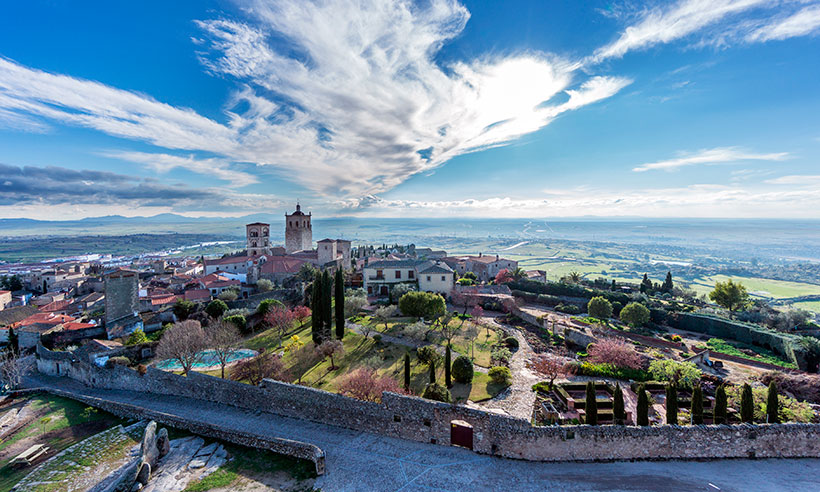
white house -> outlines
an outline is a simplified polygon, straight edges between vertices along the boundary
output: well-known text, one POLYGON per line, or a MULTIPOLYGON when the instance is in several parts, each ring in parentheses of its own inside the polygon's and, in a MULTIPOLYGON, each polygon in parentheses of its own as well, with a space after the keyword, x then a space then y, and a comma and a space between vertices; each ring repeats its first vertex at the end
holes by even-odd
POLYGON ((394 286, 400 284, 410 284, 422 291, 438 292, 446 296, 451 292, 454 281, 454 271, 443 262, 427 260, 406 259, 404 260, 386 260, 370 262, 363 270, 364 286, 368 295, 381 296, 387 296, 394 286))

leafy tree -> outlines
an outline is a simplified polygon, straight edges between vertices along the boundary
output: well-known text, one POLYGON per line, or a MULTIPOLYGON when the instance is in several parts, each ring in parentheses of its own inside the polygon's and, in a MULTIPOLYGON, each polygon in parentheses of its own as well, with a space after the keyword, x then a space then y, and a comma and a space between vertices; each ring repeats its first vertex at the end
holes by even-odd
POLYGON ((623 392, 618 382, 616 386, 613 396, 613 413, 614 423, 617 425, 624 425, 626 420, 625 406, 624 403, 623 392))
POLYGON ((300 268, 298 272, 295 276, 295 278, 304 283, 310 282, 314 280, 318 269, 313 265, 309 263, 304 263, 300 268))
POLYGON ((766 410, 767 422, 771 424, 778 423, 780 422, 778 412, 779 407, 777 386, 775 382, 771 381, 768 387, 767 403, 766 410))
POLYGON ((223 300, 217 299, 210 302, 205 309, 205 312, 211 317, 216 319, 221 317, 228 309, 227 305, 223 300))
POLYGON ((347 295, 344 300, 345 316, 350 317, 355 315, 359 313, 363 307, 367 304, 367 299, 365 295, 347 295))
POLYGON ((741 396, 741 406, 740 411, 741 421, 745 423, 752 423, 754 416, 754 403, 752 389, 748 382, 743 384, 741 396))
POLYGON ((409 353, 405 353, 404 358, 404 387, 405 391, 409 391, 410 387, 411 377, 411 370, 410 357, 409 353))
POLYGON ((146 335, 142 329, 137 329, 131 333, 125 343, 128 346, 141 344, 149 341, 146 335))
POLYGON ((644 325, 650 321, 650 312, 648 308, 642 304, 633 302, 626 305, 620 312, 620 319, 632 327, 639 327, 644 325))
POLYGON ((463 276, 462 278, 469 279, 473 281, 475 281, 477 280, 477 276, 474 272, 470 271, 467 271, 463 276))
POLYGON ((589 316, 604 320, 611 318, 613 310, 612 304, 605 298, 601 296, 594 297, 588 302, 587 309, 589 316))
POLYGON ((422 395, 423 398, 447 403, 452 403, 452 397, 449 390, 444 386, 434 382, 426 386, 422 395))
POLYGON ((179 299, 181 300, 177 300, 172 309, 175 316, 181 321, 187 320, 190 315, 193 314, 196 309, 196 304, 190 301, 179 299))
POLYGON ((0 287, 2 290, 17 291, 23 289, 23 284, 21 279, 18 274, 11 276, 4 276, 0 282, 0 287))
POLYGON ((514 279, 510 271, 506 269, 501 269, 497 274, 494 279, 496 284, 502 284, 512 282, 514 279))
POLYGON ((452 364, 452 375, 456 382, 464 384, 468 384, 472 382, 474 375, 474 366, 472 362, 468 357, 461 355, 454 360, 452 364))
POLYGON ((692 394, 691 407, 691 411, 692 423, 695 425, 699 425, 703 424, 703 395, 701 386, 699 384, 694 387, 692 394))
POLYGON ((433 293, 413 291, 403 295, 399 301, 399 307, 402 313, 407 316, 428 318, 429 319, 443 315, 446 311, 445 299, 440 295, 433 293))
POLYGON ((264 317, 274 306, 283 307, 285 306, 281 301, 274 299, 267 299, 260 302, 256 309, 256 313, 264 317))
POLYGON ((345 322, 345 306, 344 283, 344 276, 342 270, 338 269, 335 274, 334 282, 335 292, 334 290, 335 304, 335 327, 336 337, 341 340, 344 336, 345 322))
POLYGON ((661 288, 661 291, 665 293, 672 293, 674 286, 671 271, 669 271, 661 288))
POLYGON ((666 386, 666 416, 667 424, 672 425, 677 425, 678 421, 678 410, 677 387, 672 383, 671 383, 666 386))
POLYGON ((391 318, 396 316, 398 308, 394 305, 387 305, 385 306, 381 306, 375 310, 373 317, 374 321, 378 323, 383 323, 385 331, 389 330, 388 329, 388 323, 391 318))
POLYGON ((503 366, 493 366, 488 371, 488 375, 493 383, 501 385, 510 386, 512 378, 510 368, 503 366))
POLYGON ((192 320, 187 320, 176 323, 166 330, 157 347, 156 354, 159 359, 169 359, 177 361, 186 376, 195 363, 200 361, 202 351, 207 348, 208 338, 198 321, 192 320))
POLYGON ((390 303, 395 304, 407 293, 416 291, 414 285, 409 283, 399 283, 392 287, 389 292, 390 303))
POLYGON ((649 426, 649 419, 648 415, 649 411, 649 405, 648 396, 644 386, 642 383, 638 389, 638 397, 636 411, 636 422, 638 426, 649 426))
POLYGON ((714 417, 714 424, 724 424, 728 423, 727 416, 727 397, 724 385, 720 384, 716 390, 715 398, 714 417))
POLYGON ((419 361, 425 364, 429 365, 438 361, 441 357, 439 353, 436 350, 434 345, 425 345, 417 348, 417 357, 419 361))
POLYGON ((586 386, 585 419, 585 423, 589 425, 597 425, 598 421, 597 406, 597 394, 594 381, 588 381, 586 386))
POLYGON ((268 292, 272 290, 273 288, 273 282, 267 279, 259 279, 256 284, 256 287, 259 292, 268 292))
POLYGON ((516 268, 512 270, 509 272, 514 281, 517 281, 527 277, 527 275, 525 270, 524 269, 520 267, 516 267, 516 268))
POLYGON ((230 288, 222 291, 217 297, 221 300, 230 302, 236 300, 239 296, 239 291, 236 289, 230 288))
POLYGON ((19 354, 19 336, 16 330, 12 328, 8 328, 8 343, 7 347, 9 351, 15 354, 19 354))
POLYGON ((640 292, 646 294, 650 293, 653 289, 653 285, 647 274, 645 273, 641 282, 640 287, 640 292))
POLYGON ((748 303, 748 293, 746 289, 741 283, 735 283, 730 279, 725 282, 716 282, 714 290, 709 293, 709 298, 717 304, 729 311, 730 319, 733 319, 734 312, 744 306, 748 303))
POLYGON ((653 378, 660 381, 669 381, 678 387, 687 388, 691 388, 700 380, 702 373, 693 362, 680 362, 670 359, 657 359, 650 362, 649 371, 653 378))
POLYGON ((448 388, 452 387, 451 374, 451 349, 449 343, 445 350, 445 359, 444 363, 445 375, 445 384, 448 388))

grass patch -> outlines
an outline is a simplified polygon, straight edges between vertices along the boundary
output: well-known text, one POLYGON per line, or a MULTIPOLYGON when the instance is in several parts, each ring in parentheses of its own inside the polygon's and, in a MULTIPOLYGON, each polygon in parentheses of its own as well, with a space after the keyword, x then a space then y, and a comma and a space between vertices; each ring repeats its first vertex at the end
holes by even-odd
POLYGON ((719 338, 711 338, 706 342, 709 349, 715 352, 759 361, 787 368, 793 369, 797 368, 796 364, 782 360, 772 352, 760 347, 734 342, 731 343, 719 338), (750 355, 740 350, 741 348, 751 350, 757 355, 755 356, 750 355))
POLYGON ((299 481, 311 479, 316 477, 314 464, 309 461, 276 454, 269 451, 249 448, 228 444, 223 444, 230 457, 226 463, 216 471, 203 479, 189 484, 185 490, 187 492, 202 492, 218 488, 228 487, 241 477, 280 472, 287 472, 290 476, 299 481))

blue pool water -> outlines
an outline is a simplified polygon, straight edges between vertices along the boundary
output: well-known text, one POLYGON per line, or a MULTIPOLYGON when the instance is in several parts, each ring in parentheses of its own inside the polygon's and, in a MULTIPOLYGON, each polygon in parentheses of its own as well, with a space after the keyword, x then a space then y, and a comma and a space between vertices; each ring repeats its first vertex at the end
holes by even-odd
MULTIPOLYGON (((200 356, 199 362, 195 363, 194 367, 200 368, 198 367, 219 366, 219 361, 214 350, 205 350, 199 354, 200 356)), ((249 358, 258 355, 256 351, 248 349, 236 349, 228 356, 228 362, 249 358)), ((167 359, 156 364, 157 369, 172 370, 181 369, 181 366, 177 360, 167 359)))

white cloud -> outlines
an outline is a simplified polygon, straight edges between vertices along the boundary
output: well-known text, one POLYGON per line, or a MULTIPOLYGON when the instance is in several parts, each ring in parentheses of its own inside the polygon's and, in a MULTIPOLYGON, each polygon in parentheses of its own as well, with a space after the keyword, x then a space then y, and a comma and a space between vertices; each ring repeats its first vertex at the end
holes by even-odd
POLYGON ((717 148, 700 150, 696 153, 681 156, 677 158, 649 163, 642 164, 634 168, 633 171, 638 172, 643 172, 651 170, 676 170, 682 167, 703 164, 714 164, 734 162, 750 160, 781 161, 790 158, 789 154, 785 152, 777 153, 769 153, 763 154, 746 151, 737 147, 719 147, 717 148))
POLYGON ((777 40, 781 40, 793 37, 816 34, 820 28, 820 5, 813 5, 805 8, 787 17, 779 19, 769 24, 761 26, 748 34, 745 39, 750 42, 777 40))
POLYGON ((799 186, 801 187, 806 186, 813 187, 820 186, 820 175, 789 175, 767 180, 765 183, 779 185, 799 186))
POLYGON ((150 153, 127 151, 107 151, 100 154, 105 156, 142 164, 159 173, 166 173, 176 168, 183 168, 196 173, 205 175, 229 182, 231 187, 240 187, 259 182, 258 178, 248 173, 231 169, 231 164, 227 159, 213 158, 198 158, 192 155, 180 156, 161 153, 150 153))

